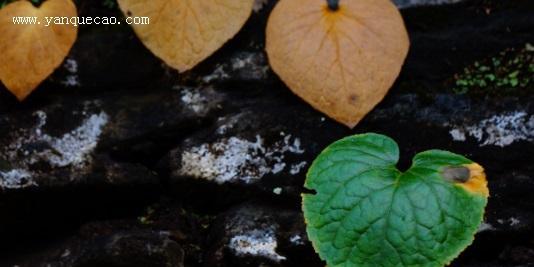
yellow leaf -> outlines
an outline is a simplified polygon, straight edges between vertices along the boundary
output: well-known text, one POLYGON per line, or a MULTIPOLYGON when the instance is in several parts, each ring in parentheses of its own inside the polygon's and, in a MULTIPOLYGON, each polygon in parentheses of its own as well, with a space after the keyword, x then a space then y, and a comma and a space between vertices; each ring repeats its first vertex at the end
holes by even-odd
POLYGON ((271 66, 292 91, 320 111, 334 119, 352 128, 381 101, 398 76, 409 49, 409 39, 401 15, 390 0, 340 0, 337 11, 330 9, 326 0, 280 0, 270 16, 267 28, 266 48, 271 66))
POLYGON ((0 10, 0 79, 7 88, 22 102, 28 95, 62 63, 75 41, 77 33, 77 28, 71 25, 58 25, 51 23, 48 27, 45 17, 77 17, 76 7, 71 0, 47 0, 38 8, 33 6, 30 1, 23 0, 9 4, 0 10), (12 21, 14 17, 36 17, 40 24, 16 24, 12 21))
POLYGON ((151 20, 149 24, 131 25, 139 38, 150 51, 170 66, 182 72, 192 68, 215 52, 241 29, 251 14, 254 0, 118 0, 120 6, 125 15, 133 17, 147 17, 151 20))

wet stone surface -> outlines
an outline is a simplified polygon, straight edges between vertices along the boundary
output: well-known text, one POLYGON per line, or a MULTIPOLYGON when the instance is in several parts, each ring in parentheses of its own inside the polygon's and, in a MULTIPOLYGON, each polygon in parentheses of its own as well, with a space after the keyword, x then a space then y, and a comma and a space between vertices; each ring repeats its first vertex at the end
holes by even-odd
POLYGON ((406 8, 422 6, 435 5, 453 4, 456 3, 463 1, 461 0, 394 0, 393 2, 400 8, 406 8))
MULTIPOLYGON (((50 253, 51 259, 46 260, 39 266, 140 266, 160 266, 165 267, 169 266, 184 267, 183 258, 183 250, 177 243, 169 238, 169 233, 163 232, 141 231, 133 232, 120 232, 105 236, 100 236, 94 240, 74 241, 68 244, 63 250, 56 253, 50 253)), ((41 263, 36 263, 37 265, 27 265, 30 266, 37 266, 41 263)))
MULTIPOLYGON (((264 51, 264 31, 268 15, 276 1, 258 0, 251 19, 237 36, 211 57, 190 72, 179 74, 167 67, 145 49, 128 27, 81 27, 77 42, 62 66, 22 104, 4 90, 0 92, 0 266, 323 266, 307 239, 300 206, 305 174, 315 156, 333 141, 351 134, 369 132, 386 134, 398 141, 401 151, 400 169, 407 169, 415 153, 432 148, 450 150, 467 156, 486 168, 491 194, 485 220, 473 244, 450 266, 463 267, 520 267, 534 265, 534 103, 534 86, 528 66, 533 66, 534 24, 534 4, 528 0, 507 1, 479 0, 449 1, 397 1, 410 33, 412 47, 400 77, 386 98, 352 131, 314 110, 289 91, 270 69, 264 51)), ((118 9, 105 7, 97 1, 79 1, 79 16, 119 15, 118 9)))
POLYGON ((291 266, 291 264, 321 264, 315 259, 288 259, 287 254, 297 255, 310 248, 306 235, 302 216, 300 212, 279 207, 256 203, 245 203, 229 210, 218 217, 213 224, 209 242, 210 244, 206 260, 207 266, 278 266, 282 263, 291 266))

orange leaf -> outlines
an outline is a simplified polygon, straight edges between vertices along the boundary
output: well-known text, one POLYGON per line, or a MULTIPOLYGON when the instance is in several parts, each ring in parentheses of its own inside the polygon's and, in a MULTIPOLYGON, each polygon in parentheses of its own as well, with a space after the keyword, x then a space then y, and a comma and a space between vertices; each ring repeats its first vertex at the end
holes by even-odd
POLYGON ((77 17, 76 7, 71 0, 47 0, 38 8, 34 7, 29 1, 18 1, 10 4, 0 10, 0 79, 9 90, 21 101, 25 98, 62 63, 75 41, 78 29, 72 25, 56 25, 52 23, 48 26, 45 17, 77 17), (12 21, 14 17, 36 17, 40 24, 16 24, 12 21))
POLYGON ((266 48, 271 66, 292 91, 320 111, 334 119, 352 128, 381 101, 398 76, 409 49, 409 39, 400 13, 390 0, 340 0, 338 10, 330 10, 326 0, 280 0, 270 16, 267 28, 266 48))
POLYGON ((132 25, 137 35, 148 49, 170 66, 182 72, 190 69, 211 55, 238 32, 243 26, 251 14, 254 0, 118 0, 121 9, 127 16, 148 17, 151 24, 139 25, 132 25))

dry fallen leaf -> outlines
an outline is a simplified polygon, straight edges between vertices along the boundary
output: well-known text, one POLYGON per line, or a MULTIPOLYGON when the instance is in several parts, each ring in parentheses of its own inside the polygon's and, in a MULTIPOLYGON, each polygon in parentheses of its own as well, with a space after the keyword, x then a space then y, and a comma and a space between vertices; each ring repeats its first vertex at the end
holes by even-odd
POLYGON ((379 103, 397 78, 409 48, 409 39, 400 13, 390 0, 340 0, 337 10, 329 9, 326 0, 281 0, 274 9, 268 22, 266 46, 271 66, 292 91, 309 103, 315 108, 336 120, 352 128, 371 110, 379 103))
POLYGON ((118 0, 121 9, 127 16, 150 17, 150 24, 140 25, 132 25, 136 33, 146 47, 170 66, 182 72, 190 69, 211 55, 238 32, 243 26, 251 14, 254 0, 118 0))
POLYGON ((71 0, 47 0, 38 8, 33 6, 30 1, 19 1, 9 4, 0 10, 0 79, 7 88, 22 102, 28 95, 62 63, 75 41, 77 33, 77 28, 71 25, 58 25, 50 24, 47 28, 45 17, 77 17, 76 7, 71 0), (41 20, 41 24, 13 24, 13 17, 38 17, 38 21, 41 20))

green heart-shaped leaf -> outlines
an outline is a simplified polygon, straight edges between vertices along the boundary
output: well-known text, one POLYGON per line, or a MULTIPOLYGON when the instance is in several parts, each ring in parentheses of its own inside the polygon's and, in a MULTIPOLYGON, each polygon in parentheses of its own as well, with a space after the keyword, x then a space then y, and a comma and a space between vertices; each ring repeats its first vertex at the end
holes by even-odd
POLYGON ((317 192, 313 194, 303 194, 303 208, 309 237, 321 258, 326 261, 329 267, 348 266, 361 266, 378 267, 401 266, 436 267, 448 264, 472 243, 475 234, 483 218, 484 210, 489 194, 485 177, 482 167, 466 158, 449 152, 436 150, 426 151, 415 156, 412 167, 404 173, 395 168, 399 157, 399 146, 391 139, 385 136, 374 134, 365 134, 348 137, 336 142, 324 150, 310 167, 305 186, 317 192))

